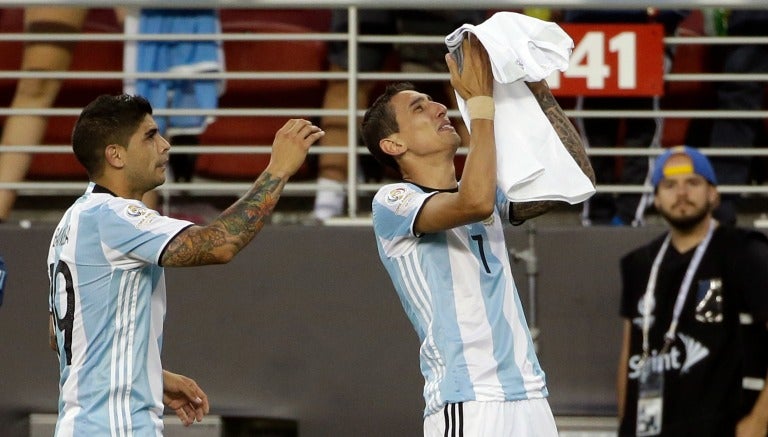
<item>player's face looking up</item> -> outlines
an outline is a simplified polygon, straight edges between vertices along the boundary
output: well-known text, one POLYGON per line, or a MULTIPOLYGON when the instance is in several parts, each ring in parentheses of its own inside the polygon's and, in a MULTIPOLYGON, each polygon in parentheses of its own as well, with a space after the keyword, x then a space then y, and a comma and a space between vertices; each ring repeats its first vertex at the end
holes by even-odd
POLYGON ((391 104, 394 109, 399 131, 396 135, 415 153, 429 153, 433 148, 448 149, 455 151, 462 141, 456 131, 452 126, 447 116, 447 110, 446 106, 432 100, 430 96, 414 91, 401 91, 391 99, 391 104))

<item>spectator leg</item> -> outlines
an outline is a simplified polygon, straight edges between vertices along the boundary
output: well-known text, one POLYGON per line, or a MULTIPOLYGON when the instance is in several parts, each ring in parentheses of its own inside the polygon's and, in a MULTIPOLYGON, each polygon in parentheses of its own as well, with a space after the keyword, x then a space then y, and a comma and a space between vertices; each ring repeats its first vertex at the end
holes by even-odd
MULTIPOLYGON (((25 9, 25 30, 30 33, 77 32, 82 28, 87 10, 75 8, 41 7, 25 9)), ((70 68, 74 43, 68 42, 31 42, 25 45, 22 61, 21 71, 64 71, 70 68)), ((44 79, 22 78, 18 82, 11 107, 15 109, 48 108, 52 106, 61 86, 62 81, 58 79, 44 79)), ((38 145, 43 141, 47 124, 47 117, 26 115, 13 115, 6 119, 0 142, 3 146, 24 145, 38 145)), ((29 153, 0 153, 0 182, 19 182, 24 180, 33 156, 29 153)), ((8 219, 17 195, 13 190, 0 190, 0 220, 8 219)))
MULTIPOLYGON (((347 154, 337 154, 320 154, 318 158, 318 182, 320 186, 315 200, 314 213, 315 218, 323 220, 343 213, 345 194, 342 189, 348 175, 348 160, 347 154)), ((344 146, 348 144, 347 117, 328 116, 321 119, 321 126, 326 135, 320 140, 320 146, 344 146)), ((323 103, 323 109, 346 109, 348 101, 348 85, 346 81, 329 81, 323 103)), ((368 102, 368 98, 373 85, 365 82, 358 82, 357 108, 365 107, 368 102)), ((344 71, 336 66, 332 66, 330 71, 344 71)))

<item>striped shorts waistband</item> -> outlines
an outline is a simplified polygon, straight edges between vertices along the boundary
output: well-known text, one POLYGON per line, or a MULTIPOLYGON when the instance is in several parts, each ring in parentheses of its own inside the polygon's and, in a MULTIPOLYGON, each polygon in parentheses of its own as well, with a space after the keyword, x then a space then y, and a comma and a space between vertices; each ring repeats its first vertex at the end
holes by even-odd
POLYGON ((463 437, 463 423, 464 419, 463 414, 463 403, 449 403, 444 406, 443 410, 445 422, 445 426, 444 437, 463 437))

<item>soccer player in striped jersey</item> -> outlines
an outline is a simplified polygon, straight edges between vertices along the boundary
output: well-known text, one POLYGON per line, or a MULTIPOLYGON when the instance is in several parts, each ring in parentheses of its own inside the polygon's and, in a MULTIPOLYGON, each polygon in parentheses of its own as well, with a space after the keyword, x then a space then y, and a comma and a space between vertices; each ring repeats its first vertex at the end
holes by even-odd
MULTIPOLYGON (((550 209, 555 202, 510 203, 496 186, 496 159, 494 133, 493 80, 487 54, 476 38, 463 41, 464 65, 460 72, 451 55, 446 56, 454 89, 467 101, 471 120, 471 137, 461 183, 457 182, 453 160, 461 140, 448 120, 446 108, 407 84, 392 85, 375 101, 364 117, 363 134, 367 147, 379 161, 399 171, 404 181, 382 187, 373 199, 373 225, 380 256, 420 341, 420 367, 425 380, 424 436, 557 436, 557 429, 548 403, 544 374, 538 362, 511 273, 502 224, 521 223, 550 209)), ((527 84, 564 144, 584 173, 594 182, 594 175, 577 133, 543 82, 527 84)))
POLYGON ((51 343, 60 357, 60 393, 56 436, 162 436, 162 416, 164 405, 174 410, 185 424, 200 421, 208 409, 207 397, 192 379, 163 370, 160 359, 166 302, 164 268, 227 263, 254 238, 275 206, 288 179, 302 165, 310 146, 325 133, 306 120, 291 119, 276 133, 269 164, 247 193, 206 226, 160 215, 141 203, 142 195, 164 183, 170 145, 159 133, 149 103, 139 96, 100 96, 82 111, 73 131, 72 142, 74 152, 87 171, 90 181, 84 193, 65 213, 53 235, 47 261, 51 287, 49 298, 51 343))

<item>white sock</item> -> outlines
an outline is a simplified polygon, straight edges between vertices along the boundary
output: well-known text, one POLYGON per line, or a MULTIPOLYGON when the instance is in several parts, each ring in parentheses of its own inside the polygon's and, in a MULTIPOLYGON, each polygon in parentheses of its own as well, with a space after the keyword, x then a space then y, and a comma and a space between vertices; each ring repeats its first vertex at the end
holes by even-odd
POLYGON ((322 220, 332 217, 342 215, 344 206, 345 198, 344 185, 342 182, 327 178, 320 177, 317 181, 318 188, 315 201, 313 214, 315 218, 322 220))

